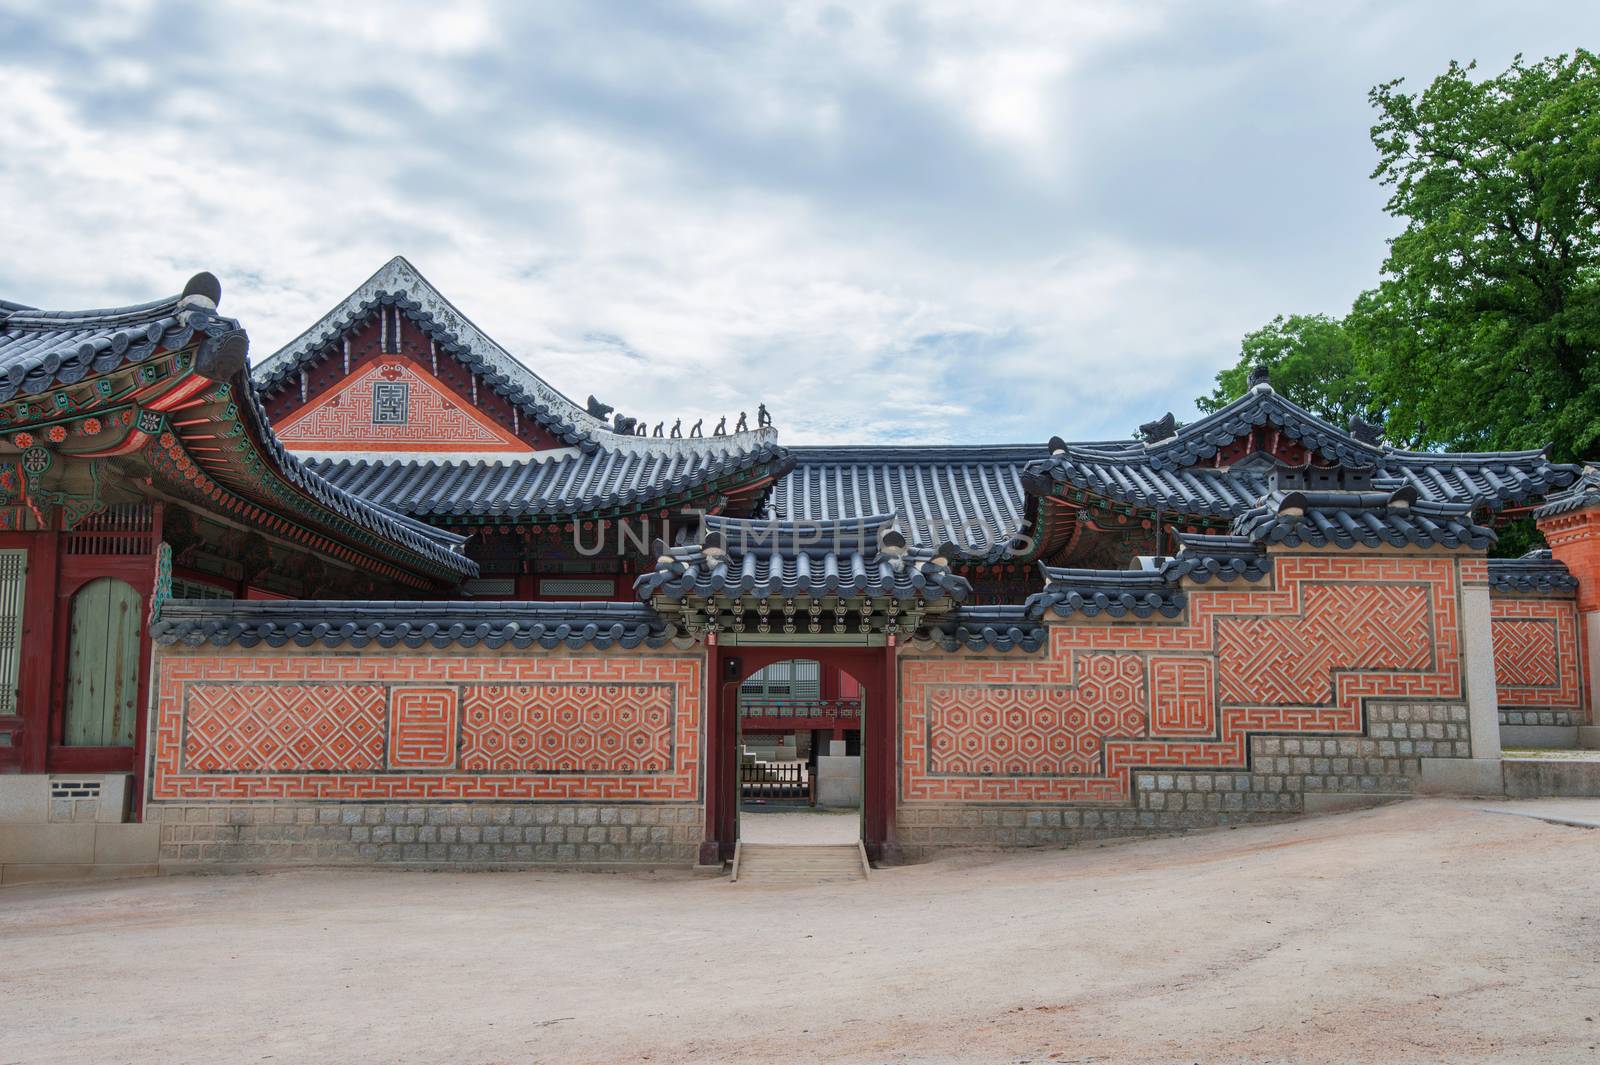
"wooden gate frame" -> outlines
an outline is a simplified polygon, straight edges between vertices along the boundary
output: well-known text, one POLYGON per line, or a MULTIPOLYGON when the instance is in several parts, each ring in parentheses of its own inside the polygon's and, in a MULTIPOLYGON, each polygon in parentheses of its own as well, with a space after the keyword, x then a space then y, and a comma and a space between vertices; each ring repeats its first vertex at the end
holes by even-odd
POLYGON ((889 842, 895 801, 898 706, 896 686, 896 648, 798 644, 728 647, 720 643, 708 649, 705 780, 706 834, 700 848, 699 863, 709 865, 732 860, 737 839, 738 789, 738 689, 744 680, 766 666, 799 658, 819 661, 824 670, 840 669, 854 677, 865 691, 862 727, 863 772, 862 842, 870 859, 879 860, 889 842))

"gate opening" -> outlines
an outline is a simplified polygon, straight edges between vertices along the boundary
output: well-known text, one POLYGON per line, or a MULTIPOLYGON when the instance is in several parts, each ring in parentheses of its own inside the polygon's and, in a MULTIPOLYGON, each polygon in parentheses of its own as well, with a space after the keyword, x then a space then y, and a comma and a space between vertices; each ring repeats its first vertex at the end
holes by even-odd
POLYGON ((780 825, 777 815, 791 814, 787 823, 810 824, 839 837, 814 842, 847 843, 859 840, 871 860, 878 860, 888 839, 894 796, 894 646, 717 645, 706 748, 706 836, 699 855, 702 865, 731 861, 738 841, 779 842, 760 838, 780 825), (808 821, 809 816, 833 820, 808 821))
POLYGON ((800 845, 854 843, 861 838, 862 781, 861 734, 865 692, 860 682, 846 670, 807 657, 767 664, 748 677, 737 688, 738 736, 738 838, 743 842, 800 845))

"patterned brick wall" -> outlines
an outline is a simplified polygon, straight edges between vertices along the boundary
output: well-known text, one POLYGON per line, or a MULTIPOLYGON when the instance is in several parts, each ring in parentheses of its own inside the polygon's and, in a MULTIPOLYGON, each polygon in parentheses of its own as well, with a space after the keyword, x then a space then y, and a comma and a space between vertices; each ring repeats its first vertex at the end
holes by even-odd
POLYGON ((1184 617, 1143 621, 1076 620, 1051 624, 1048 654, 902 657, 900 673, 901 721, 899 839, 902 853, 959 842, 1040 842, 1287 814, 1303 810, 1306 793, 1410 793, 1424 757, 1469 757, 1471 741, 1464 698, 1460 621, 1461 567, 1452 555, 1278 556, 1270 583, 1193 586, 1184 617), (1289 742, 1317 749, 1293 772, 1265 770, 1289 742))
POLYGON ((1500 722, 1507 725, 1571 725, 1584 723, 1583 669, 1577 605, 1574 597, 1546 597, 1506 592, 1492 596, 1491 611, 1500 722))
POLYGON ((152 801, 419 801, 546 800, 599 803, 680 803, 700 801, 701 659, 625 653, 614 656, 538 654, 418 656, 380 653, 357 655, 307 654, 168 655, 159 658, 151 795, 152 801))
POLYGON ((276 428, 280 440, 291 448, 310 451, 373 450, 490 452, 528 453, 530 446, 477 410, 474 406, 412 362, 397 356, 378 360, 352 372, 349 380, 317 397, 302 410, 285 418, 276 428))

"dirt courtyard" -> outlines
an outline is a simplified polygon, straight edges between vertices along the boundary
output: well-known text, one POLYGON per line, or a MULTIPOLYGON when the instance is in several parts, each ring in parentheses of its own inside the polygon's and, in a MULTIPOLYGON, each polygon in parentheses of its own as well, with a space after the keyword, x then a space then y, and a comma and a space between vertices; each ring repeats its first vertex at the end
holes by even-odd
MULTIPOLYGON (((1484 811, 1551 804, 1420 801, 1369 811, 1168 839, 1065 850, 976 855, 878 872, 868 884, 769 889, 673 874, 301 872, 259 876, 191 877, 0 890, 0 1062, 1059 1062, 1600 1062, 1600 832, 1484 811)), ((1565 800, 1561 812, 1600 820, 1600 800, 1565 800)))

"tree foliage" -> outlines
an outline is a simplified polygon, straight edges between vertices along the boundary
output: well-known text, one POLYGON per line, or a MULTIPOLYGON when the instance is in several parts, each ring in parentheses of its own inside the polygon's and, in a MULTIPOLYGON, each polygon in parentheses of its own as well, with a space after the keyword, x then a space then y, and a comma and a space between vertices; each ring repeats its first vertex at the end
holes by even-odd
POLYGON ((1519 57, 1505 73, 1474 82, 1471 67, 1454 64, 1417 97, 1404 94, 1397 81, 1376 87, 1369 97, 1380 116, 1371 133, 1381 161, 1372 175, 1393 190, 1386 209, 1407 223, 1392 245, 1378 289, 1358 300, 1356 314, 1365 342, 1381 352, 1375 381, 1398 425, 1425 443, 1452 447, 1519 448, 1553 443, 1560 458, 1591 453, 1600 433, 1600 188, 1600 68, 1593 54, 1584 51, 1527 65, 1519 57))
POLYGON ((1274 388, 1294 402, 1343 426, 1354 415, 1371 421, 1380 414, 1364 367, 1342 321, 1319 314, 1281 316, 1243 337, 1239 362, 1217 374, 1217 386, 1211 395, 1196 400, 1202 411, 1213 412, 1246 392, 1251 367, 1269 367, 1274 388))
POLYGON ((1400 80, 1379 85, 1368 96, 1378 115, 1370 133, 1380 159, 1372 177, 1393 190, 1385 208, 1405 225, 1391 245, 1377 287, 1361 294, 1344 320, 1313 316, 1281 317, 1245 337, 1238 365, 1219 373, 1217 390, 1197 402, 1207 411, 1243 392, 1250 365, 1271 365, 1275 382, 1293 399, 1341 424, 1352 412, 1387 417, 1389 439, 1412 446, 1462 450, 1531 448, 1551 444, 1558 460, 1594 456, 1600 447, 1600 62, 1583 50, 1529 64, 1519 58, 1495 78, 1474 79, 1475 66, 1453 64, 1418 95, 1405 93, 1400 80))

